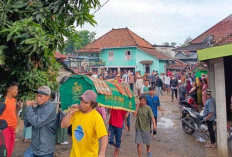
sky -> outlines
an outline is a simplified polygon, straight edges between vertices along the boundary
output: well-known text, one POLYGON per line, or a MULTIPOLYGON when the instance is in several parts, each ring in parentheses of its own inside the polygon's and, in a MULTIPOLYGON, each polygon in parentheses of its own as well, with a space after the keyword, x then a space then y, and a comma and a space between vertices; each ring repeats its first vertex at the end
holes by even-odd
MULTIPOLYGON (((109 0, 109 2, 98 11, 94 14, 97 25, 93 26, 89 24, 85 24, 82 28, 78 27, 77 30, 87 30, 96 32, 96 39, 100 37, 114 28, 114 29, 127 27, 132 31, 152 44, 156 44, 159 45, 165 42, 176 42, 178 46, 183 43, 186 38, 190 36, 194 39, 199 35, 204 32, 211 27, 231 14, 232 14, 232 0, 109 0)), ((108 0, 100 0, 101 4, 105 3, 108 0)), ((92 9, 91 12, 95 12, 92 9)))

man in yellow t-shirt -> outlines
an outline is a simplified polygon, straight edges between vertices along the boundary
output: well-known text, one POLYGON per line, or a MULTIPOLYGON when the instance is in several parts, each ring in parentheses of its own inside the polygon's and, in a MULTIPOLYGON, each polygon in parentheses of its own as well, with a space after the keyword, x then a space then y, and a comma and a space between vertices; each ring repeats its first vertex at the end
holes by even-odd
POLYGON ((80 105, 73 105, 70 110, 68 114, 63 118, 61 125, 62 128, 66 128, 72 125, 72 141, 73 143, 70 155, 70 157, 105 157, 105 153, 108 141, 108 134, 103 120, 100 114, 95 110, 94 109, 97 105, 96 98, 97 96, 95 92, 91 90, 87 90, 81 97, 81 101, 80 105), (99 152, 99 147, 98 140, 101 139, 101 148, 99 152))

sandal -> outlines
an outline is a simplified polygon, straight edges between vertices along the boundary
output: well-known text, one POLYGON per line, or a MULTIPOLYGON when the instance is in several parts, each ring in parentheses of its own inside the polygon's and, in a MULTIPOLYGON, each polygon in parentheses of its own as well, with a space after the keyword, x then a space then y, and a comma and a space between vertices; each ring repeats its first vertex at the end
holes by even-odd
POLYGON ((216 148, 216 144, 213 144, 209 143, 211 144, 207 144, 206 143, 205 148, 216 148))

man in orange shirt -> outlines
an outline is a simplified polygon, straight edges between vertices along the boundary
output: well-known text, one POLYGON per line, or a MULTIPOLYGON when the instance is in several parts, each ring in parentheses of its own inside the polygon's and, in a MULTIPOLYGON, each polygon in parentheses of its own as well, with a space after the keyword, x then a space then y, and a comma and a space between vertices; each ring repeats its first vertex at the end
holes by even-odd
POLYGON ((15 142, 15 131, 17 124, 16 107, 16 99, 15 99, 18 93, 18 84, 15 82, 8 82, 6 85, 6 89, 5 104, 5 108, 3 112, 0 116, 0 119, 2 119, 6 121, 8 125, 8 127, 1 132, 4 134, 5 139, 5 143, 7 150, 7 157, 11 157, 13 150, 15 142))

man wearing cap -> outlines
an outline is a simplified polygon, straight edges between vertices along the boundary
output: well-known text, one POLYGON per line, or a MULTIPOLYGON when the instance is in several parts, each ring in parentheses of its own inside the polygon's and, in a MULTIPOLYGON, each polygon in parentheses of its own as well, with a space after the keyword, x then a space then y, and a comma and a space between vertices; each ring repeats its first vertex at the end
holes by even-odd
POLYGON ((207 123, 210 136, 210 140, 211 142, 205 145, 205 147, 210 148, 214 148, 216 147, 215 134, 213 127, 214 121, 216 118, 216 104, 215 99, 211 97, 211 92, 208 88, 206 91, 206 97, 207 99, 205 105, 204 112, 204 116, 203 120, 207 123))
POLYGON ((96 101, 97 96, 95 92, 91 90, 86 90, 81 97, 81 100, 80 105, 75 104, 71 108, 69 112, 63 119, 61 123, 61 128, 66 128, 72 125, 72 147, 70 155, 70 157, 105 157, 105 153, 108 141, 108 134, 103 120, 101 116, 94 108, 98 105, 96 101), (99 144, 98 140, 101 139, 101 148, 99 151, 99 144))
POLYGON ((50 100, 49 102, 51 92, 50 88, 46 86, 42 86, 36 91, 34 92, 38 95, 36 95, 36 102, 35 100, 27 101, 26 103, 27 107, 26 108, 26 112, 24 122, 25 126, 28 127, 32 126, 32 140, 31 145, 26 151, 24 154, 24 157, 53 157, 54 155, 55 147, 55 143, 56 115, 56 107, 50 100))

